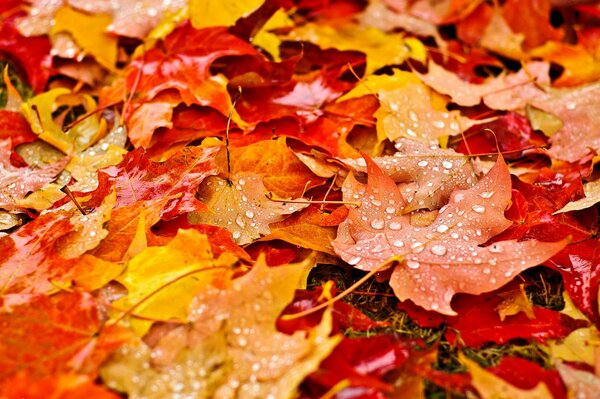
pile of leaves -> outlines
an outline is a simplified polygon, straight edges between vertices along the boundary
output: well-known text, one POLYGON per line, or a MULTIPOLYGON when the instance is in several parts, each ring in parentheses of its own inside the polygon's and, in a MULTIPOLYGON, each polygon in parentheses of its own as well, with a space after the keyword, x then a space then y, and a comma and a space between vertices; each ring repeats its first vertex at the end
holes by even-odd
POLYGON ((0 392, 2 398, 412 398, 423 397, 540 398, 594 398, 600 390, 599 307, 600 248, 598 230, 600 118, 600 7, 588 2, 537 0, 217 0, 3 0, 0 4, 0 49, 3 71, 0 118, 0 392))

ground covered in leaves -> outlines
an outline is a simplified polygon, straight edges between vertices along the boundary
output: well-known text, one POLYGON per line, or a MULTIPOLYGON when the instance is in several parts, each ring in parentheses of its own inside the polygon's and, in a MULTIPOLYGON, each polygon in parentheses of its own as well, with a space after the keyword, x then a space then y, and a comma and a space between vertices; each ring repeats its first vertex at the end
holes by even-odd
POLYGON ((600 391, 599 306, 600 249, 598 231, 600 124, 600 6, 579 1, 521 0, 220 0, 5 0, 0 3, 0 60, 3 70, 0 103, 0 398, 320 398, 327 399, 438 398, 596 398, 600 391))

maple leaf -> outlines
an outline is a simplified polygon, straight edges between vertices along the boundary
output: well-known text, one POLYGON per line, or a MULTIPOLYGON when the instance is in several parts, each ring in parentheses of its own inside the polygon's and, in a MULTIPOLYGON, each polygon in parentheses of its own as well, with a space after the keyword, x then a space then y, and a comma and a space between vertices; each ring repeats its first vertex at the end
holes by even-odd
POLYGON ((424 61, 426 56, 426 50, 421 42, 413 38, 404 38, 402 34, 386 34, 374 28, 364 27, 354 24, 345 24, 335 27, 314 23, 309 23, 301 27, 297 27, 288 35, 288 39, 308 41, 318 45, 322 48, 335 48, 339 50, 347 50, 360 51, 366 54, 367 58, 366 74, 369 74, 386 65, 401 64, 408 59, 412 58, 418 61, 424 61))
POLYGON ((531 62, 525 65, 519 72, 511 74, 503 74, 497 77, 489 78, 482 84, 474 84, 463 80, 453 73, 430 61, 428 65, 428 70, 427 74, 415 73, 423 82, 438 92, 450 96, 453 102, 463 106, 474 106, 479 104, 482 99, 489 108, 504 110, 512 110, 522 108, 532 99, 540 96, 544 92, 538 85, 549 83, 549 64, 541 62, 531 62))
POLYGON ((590 372, 579 370, 561 362, 556 362, 556 367, 559 372, 561 377, 565 383, 567 385, 570 397, 587 398, 591 398, 595 396, 600 389, 600 377, 590 372))
POLYGON ((68 161, 66 157, 63 159, 41 168, 31 168, 27 167, 19 168, 12 166, 10 161, 11 145, 11 140, 0 140, 0 207, 10 211, 21 209, 17 202, 24 198, 28 193, 37 191, 47 184, 55 180, 57 176, 64 168, 68 161))
MULTIPOLYGON (((214 107, 226 116, 231 108, 231 100, 221 79, 211 78, 209 71, 211 64, 220 57, 228 56, 257 55, 257 50, 249 44, 227 32, 225 28, 208 28, 196 30, 187 22, 177 28, 163 40, 162 46, 153 48, 146 52, 143 57, 135 60, 128 69, 125 87, 127 91, 136 90, 143 95, 140 100, 151 100, 164 90, 173 89, 178 91, 184 103, 188 105, 195 104, 214 107)), ((106 102, 121 101, 121 97, 105 98, 106 102)))
POLYGON ((448 204, 441 209, 435 221, 426 227, 412 227, 409 215, 398 216, 405 204, 403 197, 392 179, 386 176, 372 160, 365 157, 369 179, 366 187, 357 181, 353 176, 349 176, 344 184, 344 199, 350 201, 360 201, 360 207, 350 209, 348 217, 338 228, 338 235, 333 244, 334 250, 348 263, 363 270, 372 270, 387 262, 398 261, 389 281, 397 297, 402 300, 409 299, 426 309, 450 315, 456 314, 450 306, 450 301, 456 292, 477 294, 498 288, 514 278, 518 273, 547 259, 568 244, 565 240, 553 243, 545 243, 534 240, 519 242, 514 240, 498 242, 488 247, 479 247, 511 224, 503 215, 510 198, 510 176, 501 156, 495 166, 473 187, 463 190, 455 190, 450 197, 448 204))
MULTIPOLYGON (((80 46, 82 51, 91 54, 103 66, 109 69, 114 68, 116 63, 118 38, 110 35, 105 34, 106 29, 112 22, 112 18, 108 15, 104 14, 98 15, 90 15, 67 6, 57 10, 54 16, 54 22, 52 27, 51 34, 55 34, 63 32, 68 32, 76 43, 80 46)), ((73 58, 76 55, 71 46, 71 53, 69 58, 73 58)))
POLYGON ((376 114, 378 124, 389 140, 394 141, 400 137, 409 137, 433 145, 437 144, 439 138, 450 135, 457 135, 475 125, 485 121, 475 121, 461 115, 459 111, 436 110, 431 103, 431 95, 427 87, 422 84, 409 84, 400 89, 389 91, 379 91, 378 96, 383 107, 376 114))
POLYGON ((466 364, 469 369, 471 375, 473 388, 474 387, 482 397, 517 398, 532 399, 543 399, 553 397, 545 383, 541 382, 532 389, 524 390, 518 388, 504 381, 482 368, 475 362, 461 355, 461 361, 466 364))
POLYGON ((0 294, 17 293, 45 293, 56 289, 50 280, 63 281, 67 279, 69 269, 73 262, 59 256, 54 246, 56 240, 65 234, 73 231, 73 227, 67 218, 63 217, 56 213, 48 213, 37 218, 10 235, 0 238, 0 251, 3 255, 0 265, 0 294))
POLYGON ((62 372, 84 373, 95 376, 98 367, 110 352, 128 340, 130 336, 126 331, 116 327, 101 329, 100 314, 93 296, 86 293, 63 293, 51 296, 39 295, 6 295, 1 299, 0 320, 0 379, 5 379, 19 371, 26 371, 30 376, 41 377, 62 372))
POLYGON ((165 162, 159 163, 150 161, 141 148, 127 154, 121 164, 103 169, 100 178, 105 180, 104 184, 113 183, 117 194, 116 208, 132 205, 139 201, 148 201, 160 198, 170 198, 161 212, 161 218, 168 219, 185 212, 202 210, 206 208, 194 197, 196 189, 205 178, 216 173, 214 158, 218 148, 186 147, 165 162))
POLYGON ((533 362, 518 357, 504 356, 498 365, 487 369, 487 371, 494 374, 510 384, 520 389, 527 390, 534 389, 541 381, 548 387, 554 398, 566 398, 566 390, 557 370, 552 370, 546 369, 533 362))
MULTIPOLYGON (((135 307, 133 313, 145 317, 162 320, 186 320, 187 310, 195 294, 212 280, 213 275, 210 269, 219 272, 224 268, 230 268, 238 259, 230 253, 223 253, 218 259, 214 258, 209 245, 207 237, 195 230, 179 230, 176 237, 164 247, 148 247, 127 262, 127 268, 125 273, 117 279, 121 283, 128 289, 128 294, 112 304, 120 309, 127 310, 135 307), (205 272, 193 274, 191 272, 207 268, 205 272), (187 274, 190 276, 179 279, 179 277, 187 274), (177 302, 172 301, 176 296, 177 302)), ((135 332, 140 336, 144 336, 152 324, 151 321, 133 318, 130 322, 135 332)))
POLYGON ((234 148, 230 150, 231 162, 230 166, 232 175, 250 173, 262 176, 263 183, 266 189, 281 198, 295 198, 300 196, 306 191, 323 183, 323 179, 317 176, 297 158, 295 153, 288 147, 285 137, 281 137, 276 140, 265 140, 240 148, 234 148))
MULTIPOLYGON (((450 149, 431 148, 422 143, 406 139, 399 139, 395 146, 398 151, 392 156, 377 157, 373 159, 379 168, 396 183, 400 184, 399 189, 407 203, 403 209, 403 213, 407 213, 413 210, 426 208, 437 209, 447 202, 452 192, 456 189, 466 189, 474 185, 477 180, 473 167, 468 157, 461 155, 450 149)), ((358 171, 367 172, 367 165, 363 159, 342 161, 358 171)))
POLYGON ((198 193, 200 199, 210 209, 206 212, 198 212, 190 213, 189 220, 191 224, 211 224, 225 228, 230 231, 235 242, 239 245, 247 244, 262 236, 270 233, 269 224, 282 220, 284 216, 295 212, 308 206, 308 202, 304 203, 285 203, 285 201, 273 201, 266 197, 268 193, 260 176, 252 173, 240 173, 227 180, 217 177, 209 177, 200 187, 198 193))
POLYGON ((6 399, 20 399, 24 398, 33 399, 43 399, 47 398, 49 393, 61 399, 78 398, 88 397, 98 399, 118 399, 119 396, 103 387, 94 383, 93 379, 87 376, 78 374, 64 374, 38 379, 33 378, 25 372, 21 372, 6 381, 0 389, 0 395, 6 399))
POLYGON ((36 93, 43 90, 50 76, 51 72, 50 42, 48 37, 24 37, 15 25, 15 16, 8 18, 2 18, 0 25, 0 49, 5 52, 15 57, 21 63, 26 73, 29 83, 36 93))
POLYGON ((585 209, 591 207, 600 201, 600 180, 596 180, 587 183, 584 185, 585 197, 575 201, 570 202, 560 209, 553 213, 555 214, 585 209))
POLYGON ((307 333, 299 331, 290 336, 275 330, 275 321, 282 310, 293 297, 294 292, 311 261, 272 268, 267 267, 263 259, 259 259, 248 274, 232 281, 225 281, 225 287, 209 286, 199 292, 191 305, 189 317, 191 328, 178 327, 160 338, 157 344, 151 348, 141 343, 137 346, 127 346, 106 363, 101 372, 103 380, 111 387, 128 393, 130 398, 149 397, 164 397, 179 392, 197 397, 258 398, 272 397, 281 398, 293 398, 298 386, 305 376, 317 368, 322 359, 326 357, 339 341, 339 337, 328 337, 331 330, 331 316, 326 312, 321 324, 307 333))

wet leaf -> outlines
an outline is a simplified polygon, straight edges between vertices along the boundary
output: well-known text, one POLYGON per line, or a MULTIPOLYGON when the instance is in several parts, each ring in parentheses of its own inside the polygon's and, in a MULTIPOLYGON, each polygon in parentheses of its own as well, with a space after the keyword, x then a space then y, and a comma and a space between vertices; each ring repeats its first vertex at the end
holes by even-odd
POLYGON ((288 336, 275 330, 275 319, 293 296, 308 263, 269 268, 264 264, 264 260, 259 260, 248 274, 238 279, 224 282, 224 287, 208 286, 197 294, 190 308, 189 320, 192 327, 178 327, 161 337, 153 348, 141 343, 136 346, 129 346, 120 351, 102 370, 102 377, 109 386, 128 393, 130 398, 168 396, 177 392, 202 397, 263 398, 271 395, 278 398, 293 398, 298 386, 305 376, 316 369, 321 362, 339 342, 339 337, 329 337, 331 326, 331 315, 326 313, 321 323, 306 334, 301 331, 288 336))
POLYGON ((409 299, 425 309, 451 315, 455 313, 450 306, 451 298, 458 292, 477 294, 495 289, 505 284, 522 271, 546 260, 565 246, 567 242, 544 243, 534 240, 519 242, 513 240, 499 242, 487 247, 478 246, 508 227, 510 223, 503 215, 510 198, 510 176, 501 157, 493 169, 472 188, 453 191, 447 205, 441 209, 436 221, 424 228, 410 226, 410 216, 401 214, 405 201, 393 180, 386 176, 374 162, 366 158, 369 180, 366 187, 350 176, 344 184, 344 198, 349 201, 360 201, 361 207, 350 209, 348 217, 338 228, 338 236, 333 243, 334 249, 346 262, 363 270, 372 270, 387 262, 399 262, 393 268, 390 284, 398 298, 402 300, 409 299))
POLYGON ((207 178, 199 190, 199 199, 208 206, 208 211, 189 214, 189 219, 192 224, 211 224, 225 228, 230 231, 235 242, 239 245, 247 244, 261 237, 270 233, 269 224, 282 220, 285 216, 307 207, 309 203, 289 203, 273 201, 266 197, 269 193, 264 186, 261 177, 252 173, 241 173, 231 177, 230 181, 216 177, 207 178))

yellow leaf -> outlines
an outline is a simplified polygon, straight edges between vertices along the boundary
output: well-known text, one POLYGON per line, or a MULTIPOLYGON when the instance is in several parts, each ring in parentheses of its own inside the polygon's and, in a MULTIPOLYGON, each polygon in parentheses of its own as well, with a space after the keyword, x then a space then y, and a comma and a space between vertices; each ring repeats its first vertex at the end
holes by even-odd
POLYGON ((289 399, 296 397, 299 384, 311 373, 339 342, 340 336, 331 337, 331 313, 326 311, 320 324, 314 328, 289 335, 277 331, 275 324, 280 313, 292 299, 295 291, 303 282, 306 269, 314 264, 314 258, 308 258, 305 262, 270 268, 265 264, 264 257, 260 257, 249 273, 234 280, 222 279, 202 288, 191 305, 188 325, 175 327, 151 347, 141 342, 137 345, 129 345, 117 352, 101 371, 102 378, 110 387, 128 393, 129 397, 154 399, 181 396, 198 398, 289 399))
POLYGON ((289 34, 288 39, 306 41, 316 44, 322 48, 335 48, 342 51, 347 50, 364 52, 367 57, 367 63, 366 74, 368 75, 382 67, 388 65, 401 64, 410 58, 424 63, 427 55, 426 48, 419 40, 412 38, 406 38, 401 34, 387 34, 375 28, 364 27, 354 24, 346 24, 334 27, 316 23, 309 23, 301 27, 295 29, 289 34))
POLYGON ((553 213, 555 214, 584 209, 589 208, 600 202, 600 180, 595 180, 584 184, 585 197, 567 204, 563 208, 553 213))
POLYGON ((552 357, 560 360, 567 361, 583 362, 593 366, 595 365, 595 352, 600 345, 600 336, 596 327, 592 326, 591 327, 581 328, 574 331, 567 336, 562 342, 558 341, 550 341, 549 346, 552 357))
POLYGON ((545 384, 541 382, 534 388, 530 390, 521 390, 482 368, 475 362, 461 355, 460 359, 468 368, 472 377, 472 386, 479 392, 481 399, 548 399, 553 397, 545 384))
MULTIPOLYGON (((128 262, 126 272, 118 280, 128 289, 128 294, 114 303, 116 307, 122 310, 127 310, 135 306, 134 314, 153 319, 166 320, 172 319, 185 321, 189 305, 196 292, 211 281, 213 271, 223 271, 216 266, 231 267, 238 259, 230 253, 223 253, 218 259, 214 259, 206 236, 201 234, 194 229, 179 231, 175 238, 164 247, 148 247, 128 262), (208 270, 192 274, 193 271, 208 270), (188 273, 191 275, 180 278, 188 273)), ((130 322, 133 329, 139 336, 144 336, 153 322, 132 317, 130 322)))
POLYGON ((113 262, 109 262, 85 253, 74 267, 73 276, 74 276, 73 280, 77 286, 87 291, 93 291, 103 287, 112 280, 117 278, 122 272, 125 266, 122 264, 118 264, 113 262))
POLYGON ((41 189, 32 193, 23 199, 15 201, 17 205, 23 208, 29 209, 33 209, 37 211, 41 211, 47 209, 57 201, 63 198, 66 195, 61 191, 62 185, 51 183, 46 185, 41 189))
POLYGON ((279 46, 281 42, 278 36, 270 31, 281 28, 293 26, 293 21, 290 19, 285 11, 279 9, 272 16, 252 39, 253 44, 260 47, 269 53, 275 61, 281 61, 280 57, 279 46))
POLYGON ((265 2, 263 0, 189 0, 189 9, 190 17, 193 27, 197 29, 215 26, 232 26, 237 20, 250 14, 259 8, 265 2))
POLYGON ((70 90, 63 88, 56 88, 40 94, 21 104, 21 112, 29 123, 33 132, 39 135, 39 138, 68 155, 81 151, 88 147, 106 132, 106 122, 103 118, 92 117, 85 119, 65 132, 61 126, 54 121, 53 114, 60 106, 65 105, 72 107, 80 105, 88 112, 96 111, 97 107, 95 100, 89 95, 71 94, 70 90))
POLYGON ((116 63, 118 38, 105 32, 112 21, 112 16, 104 14, 91 15, 83 12, 78 11, 70 7, 66 6, 61 8, 56 12, 54 24, 50 34, 55 34, 59 32, 69 32, 80 47, 87 52, 95 57, 100 64, 108 69, 114 69, 116 63))
POLYGON ((547 137, 552 137, 553 134, 559 131, 563 128, 564 124, 562 120, 556 116, 550 113, 537 108, 528 104, 525 109, 527 117, 529 120, 533 129, 542 131, 547 137))
POLYGON ((534 319, 535 315, 532 304, 527 296, 524 288, 524 284, 520 284, 518 289, 514 289, 500 294, 504 299, 495 309, 498 313, 502 322, 508 316, 515 315, 523 311, 529 319, 534 319))
POLYGON ((371 94, 372 95, 377 95, 381 91, 389 91, 403 88, 411 84, 418 84, 422 81, 413 73, 404 71, 394 68, 392 75, 370 75, 360 81, 353 89, 337 100, 337 102, 341 102, 353 98, 371 94))
POLYGON ((52 113, 56 111, 58 107, 56 100, 59 96, 69 94, 70 90, 63 88, 56 88, 40 94, 32 98, 21 105, 21 112, 29 123, 33 132, 37 134, 41 139, 67 154, 73 153, 73 144, 71 138, 53 121, 52 113))

